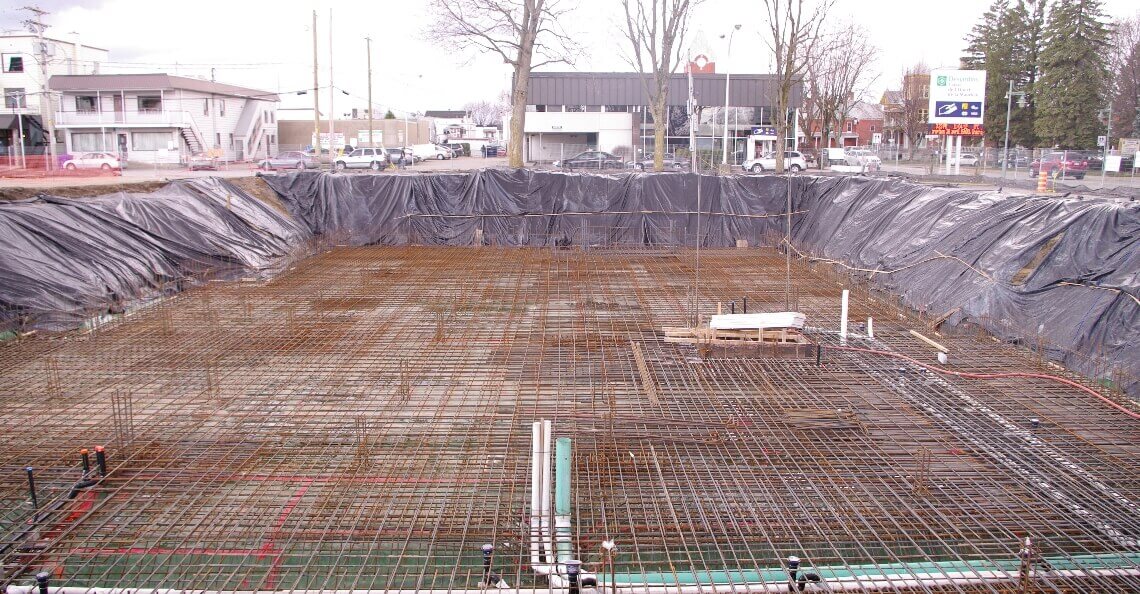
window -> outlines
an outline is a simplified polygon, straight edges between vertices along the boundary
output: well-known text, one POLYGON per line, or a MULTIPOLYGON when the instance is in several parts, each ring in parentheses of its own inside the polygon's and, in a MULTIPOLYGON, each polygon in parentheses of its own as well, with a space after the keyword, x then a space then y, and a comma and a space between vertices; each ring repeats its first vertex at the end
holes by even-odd
MULTIPOLYGON (((97 96, 76 96, 75 99, 76 111, 79 112, 90 113, 99 111, 98 110, 97 96)), ((93 149, 84 149, 88 151, 93 149)))
POLYGON ((5 108, 27 108, 25 89, 23 88, 6 88, 3 90, 4 96, 4 104, 5 108))
POLYGON ((922 122, 926 122, 928 119, 928 111, 925 109, 921 109, 919 112, 919 121, 922 122))
POLYGON ((98 133, 71 133, 71 150, 75 152, 84 151, 99 151, 104 148, 102 135, 98 133))
POLYGON ((219 116, 224 117, 225 117, 225 101, 223 100, 215 100, 218 101, 218 110, 219 116))
POLYGON ((228 142, 229 140, 228 146, 232 147, 235 146, 234 143, 234 137, 233 133, 229 133, 228 136, 228 142))
POLYGON ((563 108, 567 112, 583 112, 584 110, 583 106, 577 105, 568 105, 563 108))
POLYGON ((846 122, 846 131, 850 133, 851 132, 853 131, 853 125, 851 121, 846 122))
POLYGON ((18 54, 2 54, 3 72, 10 73, 20 73, 24 72, 24 68, 23 57, 18 54))
POLYGON ((876 127, 873 123, 871 126, 870 124, 870 131, 872 134, 876 132, 876 127))
POLYGON ((203 106, 203 115, 208 117, 209 113, 209 108, 210 100, 208 99, 204 99, 203 106))
POLYGON ((605 105, 605 112, 628 112, 630 107, 626 105, 605 105))
POLYGON ((162 104, 160 96, 138 96, 138 111, 143 113, 160 112, 162 111, 162 104))
POLYGON ((167 144, 171 139, 171 134, 168 132, 133 132, 132 136, 133 150, 140 151, 149 151, 163 149, 167 149, 167 144))
POLYGON ((215 141, 215 148, 219 148, 221 147, 222 139, 221 133, 216 133, 215 136, 216 136, 215 141))

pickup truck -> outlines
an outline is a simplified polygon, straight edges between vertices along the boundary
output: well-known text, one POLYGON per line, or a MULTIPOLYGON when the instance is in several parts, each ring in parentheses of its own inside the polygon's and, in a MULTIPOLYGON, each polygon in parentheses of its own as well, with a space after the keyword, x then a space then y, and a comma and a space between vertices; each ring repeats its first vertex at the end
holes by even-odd
POLYGON ((1059 177, 1070 176, 1079 180, 1084 178, 1089 168, 1089 163, 1086 157, 1074 152, 1056 152, 1044 155, 1030 163, 1031 177, 1037 177, 1042 170, 1051 176, 1055 174, 1059 177))
POLYGON ((335 169, 339 171, 352 168, 367 168, 377 171, 381 170, 387 167, 389 162, 384 148, 358 148, 348 154, 336 158, 335 165, 335 169))

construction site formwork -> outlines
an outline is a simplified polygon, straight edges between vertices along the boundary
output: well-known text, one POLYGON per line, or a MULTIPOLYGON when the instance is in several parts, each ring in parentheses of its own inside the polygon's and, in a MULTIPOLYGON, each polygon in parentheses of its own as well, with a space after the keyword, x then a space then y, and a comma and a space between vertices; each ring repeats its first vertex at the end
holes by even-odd
MULTIPOLYGON (((274 279, 208 283, 81 332, 23 337, 0 345, 0 418, 9 435, 0 457, 0 545, 4 584, 14 593, 42 572, 52 586, 216 590, 473 590, 482 587, 482 544, 494 544, 492 569, 513 587, 547 589, 530 560, 532 422, 547 418, 555 436, 572 438, 573 552, 591 572, 602 571, 605 540, 614 540, 613 572, 672 584, 691 582, 744 591, 762 583, 784 588, 786 558, 793 555, 827 578, 927 574, 917 586, 932 591, 1140 591, 1140 424, 1135 403, 1042 361, 1031 349, 1001 343, 978 331, 936 336, 926 320, 830 269, 796 260, 787 286, 784 255, 769 248, 701 250, 699 275, 695 250, 434 248, 410 247, 339 248, 300 262, 274 279), (774 344, 725 349, 665 342, 662 328, 692 325, 721 309, 744 307, 754 311, 802 310, 811 347, 791 354, 774 344), (80 487, 80 448, 106 447, 106 477, 92 464, 93 484, 80 487), (851 288, 849 335, 840 339, 840 293, 851 288), (947 365, 911 329, 935 339, 950 351, 947 365), (1031 538, 1028 584, 1019 571, 1026 537, 1031 538), (31 509, 26 467, 33 468, 38 508, 31 509), (938 581, 943 573, 979 578, 938 581)), ((905 589, 903 578, 881 588, 905 589)))

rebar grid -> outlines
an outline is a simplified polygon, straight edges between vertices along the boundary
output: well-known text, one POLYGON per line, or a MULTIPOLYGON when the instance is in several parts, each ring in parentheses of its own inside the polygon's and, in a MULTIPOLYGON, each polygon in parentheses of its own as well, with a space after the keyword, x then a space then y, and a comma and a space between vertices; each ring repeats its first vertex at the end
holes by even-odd
MULTIPOLYGON (((1140 523, 1140 422, 1070 387, 1037 379, 984 381, 936 375, 891 357, 838 351, 839 293, 848 280, 820 266, 795 265, 794 304, 807 314, 810 339, 825 346, 820 366, 812 359, 757 355, 705 359, 697 346, 664 343, 660 328, 687 324, 693 275, 690 250, 550 249, 344 247, 306 260, 270 282, 209 283, 91 332, 12 341, 0 347, 0 418, 11 433, 2 460, 0 528, 4 582, 26 583, 38 570, 52 572, 54 585, 225 590, 476 588, 482 571, 479 545, 495 543, 495 570, 513 586, 541 585, 530 570, 528 553, 530 422, 552 418, 556 435, 574 439, 574 543, 590 570, 600 568, 602 540, 617 541, 616 567, 625 572, 777 568, 791 554, 818 568, 934 561, 1015 560, 1023 538, 1030 535, 1043 559, 1109 553, 1136 554, 1140 523), (107 445, 109 477, 68 499, 80 475, 78 450, 107 445), (35 466, 41 509, 33 516, 23 467, 35 466)), ((784 309, 783 256, 770 249, 702 250, 700 313, 707 318, 721 303, 748 297, 750 312, 784 309)), ((934 352, 907 333, 925 321, 871 291, 854 291, 851 300, 852 346, 892 351, 934 363, 934 352), (875 316, 875 340, 867 339, 856 322, 875 316)), ((967 333, 940 337, 958 370, 1059 372, 1028 350, 967 333)), ((1122 576, 1034 579, 1037 592, 1140 589, 1138 578, 1122 576)), ((1011 583, 929 588, 933 591, 1017 591, 1011 583)))

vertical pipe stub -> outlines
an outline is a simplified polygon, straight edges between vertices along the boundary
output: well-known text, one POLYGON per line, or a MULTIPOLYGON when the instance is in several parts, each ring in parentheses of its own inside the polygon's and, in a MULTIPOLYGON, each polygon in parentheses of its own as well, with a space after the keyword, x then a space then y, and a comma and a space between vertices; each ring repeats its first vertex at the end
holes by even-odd
POLYGON ((1039 418, 1031 418, 1030 420, 1030 424, 1032 429, 1039 429, 1040 427, 1040 423, 1041 423, 1039 418))
POLYGON ((34 479, 34 467, 30 466, 25 468, 27 476, 29 491, 33 512, 38 511, 38 503, 34 479))
POLYGON ((481 549, 483 557, 483 561, 484 579, 489 583, 491 571, 491 560, 494 549, 493 544, 489 543, 482 545, 481 549))
POLYGON ((50 577, 50 573, 45 571, 36 574, 35 578, 37 583, 39 594, 48 594, 48 590, 50 577))
POLYGON ((580 592, 579 578, 582 562, 578 560, 569 560, 565 562, 569 584, 569 594, 579 594, 580 592))
POLYGON ((90 472, 90 467, 89 450, 83 447, 80 451, 81 456, 81 460, 84 477, 90 472))
POLYGON ((796 583, 798 578, 798 574, 800 563, 800 559, 796 556, 792 555, 787 558, 788 571, 789 581, 788 585, 789 587, 789 591, 795 591, 796 583))
POLYGON ((570 474, 571 464, 571 438, 558 438, 556 442, 555 457, 555 515, 568 516, 571 512, 571 478, 570 474))
POLYGON ((100 476, 105 478, 106 474, 106 456, 104 446, 95 446, 96 462, 100 476))
POLYGON ((742 302, 742 313, 747 314, 747 304, 748 304, 746 295, 745 297, 744 295, 742 302))

